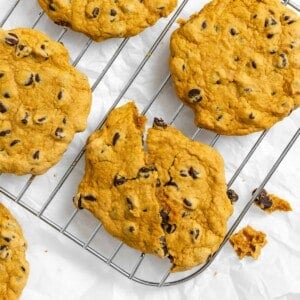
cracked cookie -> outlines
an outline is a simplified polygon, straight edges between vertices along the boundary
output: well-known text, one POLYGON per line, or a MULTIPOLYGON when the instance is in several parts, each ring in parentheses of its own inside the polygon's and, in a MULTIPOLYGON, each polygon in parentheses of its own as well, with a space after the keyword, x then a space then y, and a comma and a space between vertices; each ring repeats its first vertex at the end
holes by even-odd
POLYGON ((72 140, 75 133, 82 131, 86 128, 86 120, 91 106, 91 93, 87 77, 70 65, 68 52, 62 44, 53 41, 43 33, 30 29, 21 28, 7 31, 0 29, 0 49, 1 53, 0 64, 0 173, 13 173, 18 175, 27 174, 41 174, 47 171, 53 165, 58 162, 72 140))
POLYGON ((132 247, 146 253, 153 253, 163 257, 170 257, 173 272, 186 270, 206 261, 209 256, 216 250, 224 238, 227 220, 232 212, 232 206, 227 196, 224 172, 224 165, 221 156, 212 148, 189 139, 176 129, 166 124, 160 119, 155 118, 153 128, 149 130, 146 142, 148 150, 144 150, 142 138, 144 129, 145 117, 139 116, 135 104, 131 102, 111 112, 103 127, 89 138, 86 148, 86 168, 84 177, 78 188, 78 192, 73 201, 77 207, 87 209, 93 213, 110 233, 132 247))
POLYGON ((240 259, 242 259, 246 256, 250 256, 256 259, 258 258, 261 252, 261 250, 266 244, 267 243, 266 234, 260 231, 255 230, 255 229, 248 225, 248 226, 242 229, 235 234, 231 236, 229 240, 232 246, 236 252, 240 259))
POLYGON ((0 299, 7 300, 19 299, 23 289, 26 284, 29 272, 29 265, 26 260, 25 253, 27 246, 23 236, 22 230, 19 224, 7 209, 0 203, 0 279, 0 299))
POLYGON ((141 32, 146 28, 155 24, 160 18, 168 16, 177 5, 177 0, 145 0, 141 1, 135 0, 116 1, 112 0, 88 0, 83 1, 47 0, 38 0, 39 4, 46 13, 56 24, 72 28, 73 30, 81 32, 87 35, 95 41, 101 41, 109 38, 118 37, 128 37, 136 35, 141 32))
POLYGON ((171 50, 170 65, 172 77, 178 97, 194 111, 196 125, 225 135, 243 135, 269 128, 277 122, 287 116, 300 105, 300 20, 297 14, 284 6, 277 0, 214 0, 204 7, 202 11, 194 15, 187 21, 181 21, 180 28, 173 33, 171 39, 171 50))

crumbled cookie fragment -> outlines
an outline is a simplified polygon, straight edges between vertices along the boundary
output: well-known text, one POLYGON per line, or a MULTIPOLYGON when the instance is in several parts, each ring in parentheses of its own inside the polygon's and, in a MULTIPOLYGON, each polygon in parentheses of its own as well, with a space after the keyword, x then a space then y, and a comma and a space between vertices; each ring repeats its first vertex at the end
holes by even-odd
POLYGON ((260 231, 255 230, 255 229, 248 225, 248 226, 242 229, 236 233, 231 236, 229 240, 232 246, 240 259, 242 259, 246 256, 250 256, 256 259, 258 258, 261 252, 261 250, 266 244, 267 243, 266 234, 260 231))
MULTIPOLYGON (((258 196, 257 196, 255 200, 255 204, 268 213, 271 213, 275 211, 284 211, 289 212, 287 211, 292 211, 292 208, 290 204, 287 200, 281 198, 273 194, 269 194, 264 188, 258 196)), ((256 189, 252 192, 253 195, 256 190, 256 189)))

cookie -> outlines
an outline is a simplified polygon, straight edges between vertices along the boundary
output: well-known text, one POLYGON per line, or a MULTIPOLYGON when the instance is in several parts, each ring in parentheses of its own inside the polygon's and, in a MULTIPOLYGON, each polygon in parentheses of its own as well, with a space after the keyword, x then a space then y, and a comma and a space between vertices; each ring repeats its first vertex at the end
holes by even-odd
POLYGON ((161 185, 157 189, 156 193, 161 207, 162 225, 165 230, 166 240, 169 256, 173 265, 171 271, 184 271, 204 262, 217 250, 225 235, 227 221, 232 212, 232 206, 226 192, 226 185, 224 173, 224 162, 219 153, 211 147, 189 139, 178 130, 165 124, 161 120, 155 119, 153 128, 148 131, 147 143, 148 149, 148 164, 156 166, 161 185))
POLYGON ((56 24, 72 28, 73 30, 81 32, 85 34, 96 41, 101 41, 109 38, 118 37, 128 37, 136 35, 141 32, 146 28, 155 24, 160 18, 168 16, 177 5, 177 0, 145 0, 141 1, 133 0, 118 1, 110 0, 69 1, 61 0, 38 0, 39 4, 46 13, 56 24))
POLYGON ((255 230, 255 229, 248 225, 248 226, 242 229, 235 234, 231 236, 229 240, 232 246, 236 252, 240 259, 242 259, 247 256, 250 256, 255 259, 258 259, 261 253, 261 249, 267 244, 266 234, 260 231, 255 230))
POLYGON ((18 175, 27 174, 42 174, 59 161, 72 140, 75 133, 82 131, 86 128, 86 120, 91 106, 91 91, 86 77, 70 65, 68 52, 62 44, 53 41, 43 33, 30 29, 21 28, 7 31, 0 29, 0 50, 1 54, 0 63, 0 173, 13 173, 18 175))
POLYGON ((167 254, 165 244, 164 232, 160 225, 161 221, 158 202, 155 195, 158 175, 154 167, 146 164, 146 157, 143 147, 142 137, 146 121, 145 117, 138 115, 137 109, 132 102, 122 107, 115 109, 109 116, 102 129, 91 135, 86 146, 86 167, 84 177, 79 187, 78 193, 74 199, 75 205, 79 208, 85 208, 92 212, 102 223, 108 232, 132 247, 146 253, 156 253, 162 257, 167 254))
POLYGON ((190 140, 179 131, 172 127, 167 125, 160 119, 155 119, 153 128, 149 129, 144 150, 142 138, 146 119, 139 115, 134 103, 130 102, 112 112, 101 130, 96 132, 89 138, 86 148, 86 168, 84 177, 74 198, 74 202, 77 207, 88 209, 101 221, 107 231, 127 244, 143 252, 156 254, 162 257, 170 257, 173 272, 186 270, 203 262, 218 248, 226 232, 226 223, 232 211, 232 207, 226 193, 223 161, 220 155, 210 147, 190 140))
POLYGON ((19 299, 23 289, 26 284, 29 272, 29 265, 26 260, 25 253, 27 246, 23 236, 22 230, 19 224, 7 209, 0 203, 0 240, 1 238, 0 247, 0 299, 7 300, 19 299))
POLYGON ((180 26, 172 35, 170 63, 171 73, 177 96, 194 111, 196 125, 225 135, 243 135, 269 128, 277 122, 287 116, 300 105, 300 20, 296 13, 282 5, 279 0, 214 0, 204 7, 202 11, 194 15, 187 21, 181 21, 180 26))
MULTIPOLYGON (((287 200, 280 198, 277 196, 273 194, 269 194, 264 188, 259 195, 255 198, 255 204, 263 210, 268 213, 271 213, 275 211, 284 211, 289 212, 287 211, 292 211, 290 204, 287 200)), ((253 193, 256 191, 255 189, 253 193)))

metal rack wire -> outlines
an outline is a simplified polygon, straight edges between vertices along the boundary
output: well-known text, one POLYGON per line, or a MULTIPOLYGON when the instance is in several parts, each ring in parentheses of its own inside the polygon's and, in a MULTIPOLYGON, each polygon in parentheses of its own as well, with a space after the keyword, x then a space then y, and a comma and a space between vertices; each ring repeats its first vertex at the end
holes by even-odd
MULTIPOLYGON (((187 273, 183 273, 176 278, 172 280, 168 269, 169 265, 165 265, 165 270, 160 269, 154 278, 161 278, 155 281, 143 278, 139 274, 148 255, 133 251, 131 264, 127 268, 123 267, 117 262, 117 258, 121 251, 128 246, 113 240, 113 250, 106 254, 94 243, 96 237, 102 230, 102 224, 95 221, 90 223, 89 233, 81 237, 70 230, 75 220, 82 212, 77 209, 73 209, 67 219, 64 216, 64 221, 60 224, 47 214, 50 206, 56 201, 56 197, 66 184, 72 175, 74 170, 82 159, 84 154, 84 146, 79 151, 65 170, 53 189, 47 197, 43 199, 38 209, 33 205, 23 200, 24 196, 28 191, 36 180, 35 176, 23 178, 16 191, 12 192, 6 187, 1 185, 1 174, 0 181, 0 192, 36 216, 86 250, 125 276, 134 281, 147 285, 156 286, 160 287, 174 285, 188 280, 196 276, 202 272, 210 265, 226 243, 231 235, 237 227, 251 206, 256 197, 270 179, 290 150, 300 135, 300 127, 292 137, 274 163, 260 185, 256 192, 246 204, 233 222, 225 238, 217 252, 213 254, 205 264, 187 273)), ((132 85, 160 44, 173 24, 184 9, 189 0, 182 0, 180 4, 175 12, 170 16, 166 25, 155 40, 122 89, 119 94, 111 104, 108 110, 95 128, 97 129, 101 128, 108 114, 119 104, 126 93, 132 85)), ((228 187, 232 186, 267 135, 269 131, 264 131, 258 137, 250 149, 246 154, 238 168, 236 169, 228 183, 228 187)), ((105 76, 115 62, 122 51, 128 43, 129 39, 127 38, 122 40, 92 85, 92 91, 95 92, 105 76)), ((146 103, 142 113, 146 114, 151 110, 157 99, 170 83, 170 75, 168 73, 150 100, 146 103)), ((89 38, 85 43, 79 53, 72 62, 76 67, 93 43, 89 38)), ((22 1, 17 0, 11 6, 4 17, 0 22, 1 27, 7 22, 15 10, 22 1)), ((174 123, 185 108, 181 103, 175 110, 169 121, 170 124, 174 123)), ((32 29, 36 27, 44 16, 44 12, 39 12, 32 25, 32 29)), ((289 5, 300 12, 300 5, 288 0, 284 0, 282 4, 289 5)), ((203 131, 200 127, 191 134, 191 139, 196 139, 203 131)), ((214 135, 211 139, 209 144, 214 147, 220 138, 220 135, 214 135)), ((59 33, 58 41, 61 41, 69 29, 64 29, 59 33)), ((72 206, 70 199, 59 200, 62 201, 67 201, 69 206, 72 206)), ((91 219, 91 216, 84 216, 85 220, 91 219)), ((74 185, 74 194, 78 186, 74 185)), ((15 176, 11 180, 16 180, 15 176)))

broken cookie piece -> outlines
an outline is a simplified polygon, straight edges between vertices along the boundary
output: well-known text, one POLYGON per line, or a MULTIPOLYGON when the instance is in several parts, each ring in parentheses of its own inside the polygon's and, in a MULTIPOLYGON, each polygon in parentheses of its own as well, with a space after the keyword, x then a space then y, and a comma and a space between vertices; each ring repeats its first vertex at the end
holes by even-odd
MULTIPOLYGON (((268 194, 268 193, 264 188, 260 193, 255 199, 255 204, 268 213, 271 213, 275 211, 292 211, 290 204, 287 200, 280 198, 277 196, 273 194, 268 194)), ((256 189, 251 193, 254 194, 256 190, 256 189)))
POLYGON ((227 221, 232 212, 232 206, 226 192, 223 160, 218 152, 210 147, 191 140, 176 129, 168 125, 161 119, 155 118, 153 128, 149 129, 146 141, 147 150, 144 149, 142 139, 146 118, 140 115, 134 103, 130 102, 123 106, 112 111, 101 129, 90 136, 86 148, 86 167, 84 177, 78 188, 78 192, 74 199, 74 204, 79 208, 88 209, 100 220, 107 231, 128 245, 145 253, 151 253, 163 257, 169 257, 172 264, 172 272, 186 270, 206 261, 210 255, 217 250, 226 233, 227 221))
POLYGON ((255 259, 256 259, 260 256, 261 250, 266 244, 267 243, 266 234, 260 231, 255 230, 255 229, 248 225, 248 226, 242 229, 235 234, 232 235, 229 240, 232 246, 240 259, 242 259, 246 256, 250 256, 255 259))

